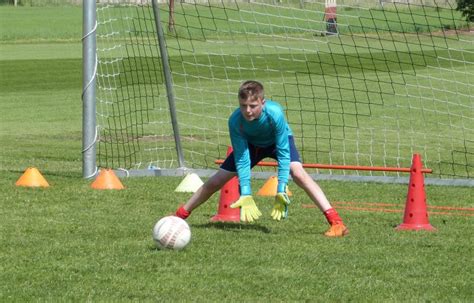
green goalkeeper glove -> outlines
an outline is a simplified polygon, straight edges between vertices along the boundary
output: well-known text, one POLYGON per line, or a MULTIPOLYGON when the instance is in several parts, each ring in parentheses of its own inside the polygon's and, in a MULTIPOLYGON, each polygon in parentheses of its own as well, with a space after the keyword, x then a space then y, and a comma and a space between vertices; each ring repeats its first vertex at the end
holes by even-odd
POLYGON ((275 220, 280 221, 282 218, 285 219, 288 217, 288 205, 291 203, 289 199, 287 194, 282 192, 283 193, 279 193, 275 196, 274 205, 272 210, 271 217, 275 220))
POLYGON ((252 196, 248 195, 246 196, 241 196, 239 200, 230 205, 231 208, 235 208, 240 207, 240 220, 246 222, 253 222, 253 221, 258 219, 262 214, 261 213, 257 207, 254 200, 252 196))

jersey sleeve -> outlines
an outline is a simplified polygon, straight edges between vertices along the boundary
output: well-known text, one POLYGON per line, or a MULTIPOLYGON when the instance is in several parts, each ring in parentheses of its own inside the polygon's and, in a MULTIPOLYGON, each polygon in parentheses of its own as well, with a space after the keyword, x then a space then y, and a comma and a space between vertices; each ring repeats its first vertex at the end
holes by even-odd
POLYGON ((279 106, 278 110, 274 112, 272 116, 275 124, 275 133, 276 149, 278 164, 278 176, 279 192, 284 191, 288 182, 289 175, 290 169, 290 149, 288 137, 289 137, 289 129, 282 110, 279 106))
POLYGON ((238 176, 240 188, 240 195, 251 195, 251 169, 250 156, 248 147, 248 143, 246 139, 243 135, 240 130, 240 125, 237 118, 231 117, 228 124, 230 136, 231 141, 234 155, 234 158, 238 176))

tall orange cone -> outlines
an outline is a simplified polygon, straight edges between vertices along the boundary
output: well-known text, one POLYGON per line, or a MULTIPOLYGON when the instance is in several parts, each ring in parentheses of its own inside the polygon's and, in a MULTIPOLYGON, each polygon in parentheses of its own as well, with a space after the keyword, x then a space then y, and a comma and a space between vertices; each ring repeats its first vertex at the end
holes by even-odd
MULTIPOLYGON (((257 193, 257 195, 262 196, 276 196, 277 192, 278 182, 278 178, 275 176, 271 176, 260 189, 257 193)), ((286 192, 288 196, 292 196, 292 195, 287 186, 286 192)))
POLYGON ((94 189, 116 189, 120 190, 125 188, 124 187, 121 182, 119 178, 117 177, 112 169, 101 169, 98 176, 97 176, 95 180, 90 186, 94 189))
MULTIPOLYGON (((226 183, 221 189, 218 209, 218 213, 211 218, 212 223, 218 221, 225 222, 240 222, 240 208, 230 208, 230 205, 236 201, 240 198, 239 185, 238 177, 234 177, 226 183)), ((232 147, 229 147, 227 151, 227 157, 232 151, 232 147)))
POLYGON ((421 156, 418 154, 414 154, 412 160, 412 164, 410 172, 410 176, 409 185, 404 215, 403 223, 397 226, 396 230, 425 230, 432 231, 436 230, 429 222, 426 201, 426 195, 424 185, 424 179, 422 171, 422 167, 421 156))
POLYGON ((27 168, 20 178, 19 178, 15 184, 16 186, 33 187, 49 187, 49 185, 45 178, 42 175, 37 168, 33 167, 29 167, 31 168, 27 168))

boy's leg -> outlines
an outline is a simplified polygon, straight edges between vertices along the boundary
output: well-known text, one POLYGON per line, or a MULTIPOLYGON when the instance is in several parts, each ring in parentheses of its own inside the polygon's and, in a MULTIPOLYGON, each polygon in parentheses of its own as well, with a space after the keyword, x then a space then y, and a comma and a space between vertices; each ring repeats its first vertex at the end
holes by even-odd
POLYGON ((232 177, 236 176, 236 173, 234 172, 227 171, 223 169, 220 169, 212 176, 196 191, 186 203, 177 210, 175 215, 184 219, 185 219, 190 215, 193 210, 206 201, 217 191, 223 187, 232 177))
POLYGON ((332 208, 327 198, 322 190, 319 186, 305 170, 300 162, 291 162, 290 167, 290 171, 294 182, 300 187, 305 190, 307 194, 315 204, 323 213, 332 208))
POLYGON ((318 208, 322 211, 331 227, 325 234, 326 236, 335 237, 343 236, 347 234, 348 230, 343 223, 343 222, 336 210, 332 207, 325 194, 319 186, 305 170, 300 162, 291 162, 290 167, 291 176, 296 184, 304 190, 318 208))

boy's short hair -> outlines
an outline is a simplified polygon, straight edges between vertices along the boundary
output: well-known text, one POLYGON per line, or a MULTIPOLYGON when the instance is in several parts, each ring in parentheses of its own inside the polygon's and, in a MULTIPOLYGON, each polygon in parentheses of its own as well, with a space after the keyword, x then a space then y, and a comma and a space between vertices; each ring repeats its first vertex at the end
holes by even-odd
POLYGON ((263 85, 259 82, 254 80, 250 80, 243 83, 242 83, 239 89, 238 96, 239 100, 246 100, 251 97, 255 99, 259 98, 264 99, 264 89, 263 85))

